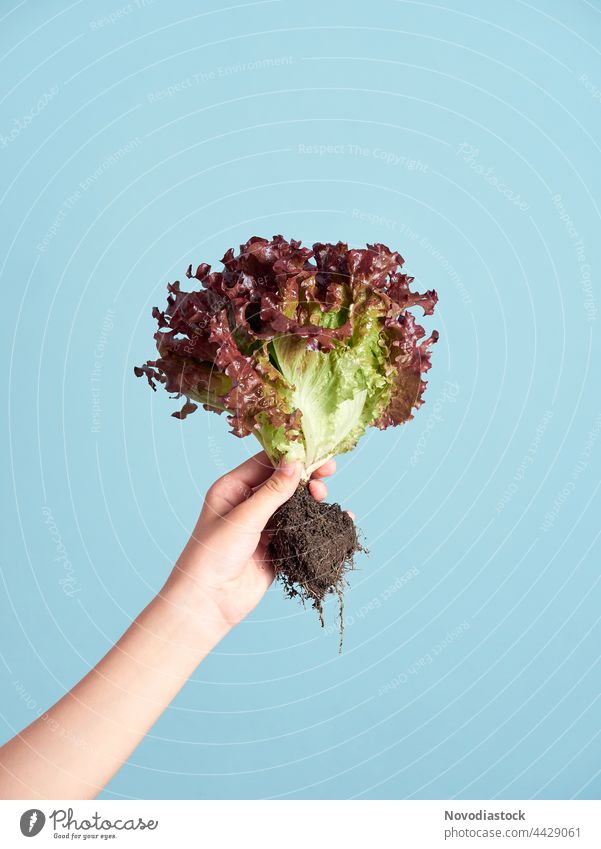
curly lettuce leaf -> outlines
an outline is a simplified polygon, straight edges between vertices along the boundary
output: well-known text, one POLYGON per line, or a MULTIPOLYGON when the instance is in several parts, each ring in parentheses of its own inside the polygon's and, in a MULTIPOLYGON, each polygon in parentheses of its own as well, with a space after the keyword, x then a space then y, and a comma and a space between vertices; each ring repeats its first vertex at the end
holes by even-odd
POLYGON ((403 257, 380 244, 349 250, 347 244, 315 244, 311 249, 277 235, 271 241, 253 236, 236 254, 230 249, 223 258, 224 271, 212 272, 206 263, 186 273, 201 284, 199 291, 183 292, 178 281, 170 285, 167 309, 152 311, 159 327, 155 335, 159 357, 134 370, 138 376, 145 375, 154 390, 157 382, 186 401, 176 417, 183 418, 201 404, 208 410, 226 413, 235 436, 254 434, 275 464, 282 456, 304 462, 306 475, 334 454, 352 450, 369 425, 384 428, 405 423, 421 404, 426 383, 423 376, 430 366, 430 346, 439 338, 435 330, 428 338, 409 309, 419 306, 425 314, 432 314, 438 297, 433 290, 421 294, 410 289, 413 278, 402 273, 403 257))

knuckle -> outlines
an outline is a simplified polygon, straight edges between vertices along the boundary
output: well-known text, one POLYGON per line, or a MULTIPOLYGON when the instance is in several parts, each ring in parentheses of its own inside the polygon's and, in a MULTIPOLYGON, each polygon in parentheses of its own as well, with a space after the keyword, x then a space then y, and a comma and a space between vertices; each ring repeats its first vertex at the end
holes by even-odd
POLYGON ((265 483, 265 487, 267 491, 277 495, 283 494, 286 490, 285 483, 280 476, 276 474, 271 476, 265 483))
POLYGON ((218 499, 239 498, 246 499, 252 494, 252 490, 246 484, 229 474, 225 474, 211 485, 207 492, 205 500, 209 502, 218 499))
POLYGON ((209 488, 207 492, 207 499, 214 497, 219 497, 223 492, 229 485, 231 479, 229 475, 226 474, 216 480, 209 488))
POLYGON ((205 502, 209 503, 215 500, 219 493, 219 481, 215 481, 209 488, 206 493, 205 498, 205 502))

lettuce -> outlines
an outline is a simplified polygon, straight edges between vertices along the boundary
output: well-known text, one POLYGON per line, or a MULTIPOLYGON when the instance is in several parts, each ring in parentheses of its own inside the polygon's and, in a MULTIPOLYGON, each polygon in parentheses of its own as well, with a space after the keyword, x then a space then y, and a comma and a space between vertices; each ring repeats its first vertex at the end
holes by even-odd
POLYGON ((233 433, 239 437, 254 434, 275 465, 283 457, 303 462, 306 477, 332 455, 352 450, 369 425, 383 429, 406 422, 421 404, 426 383, 422 376, 430 367, 430 346, 439 338, 436 330, 428 337, 409 310, 419 305, 425 314, 432 314, 438 297, 433 290, 420 294, 409 289, 414 278, 402 273, 403 257, 381 244, 368 245, 365 250, 349 249, 346 244, 315 244, 311 249, 277 235, 271 240, 254 237, 241 247, 237 256, 231 248, 223 257, 223 271, 214 271, 206 264, 188 268, 187 277, 199 281, 200 287, 186 293, 177 282, 170 284, 167 309, 152 311, 159 327, 155 335, 158 357, 135 369, 136 376, 145 376, 154 390, 157 382, 186 401, 175 417, 183 419, 201 404, 208 410, 227 414, 233 433))

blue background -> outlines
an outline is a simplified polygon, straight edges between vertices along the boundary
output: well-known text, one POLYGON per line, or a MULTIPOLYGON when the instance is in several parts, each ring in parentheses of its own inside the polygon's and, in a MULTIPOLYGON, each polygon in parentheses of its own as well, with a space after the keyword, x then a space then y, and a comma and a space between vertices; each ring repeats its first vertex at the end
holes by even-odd
POLYGON ((162 584, 195 519, 206 487, 258 447, 229 435, 225 419, 199 412, 182 424, 169 416, 176 403, 133 378, 132 367, 153 354, 151 307, 164 304, 166 282, 183 276, 189 262, 218 262, 227 248, 254 234, 362 244, 379 240, 402 252, 420 287, 438 289, 440 305, 426 326, 440 330, 424 408, 402 429, 369 433, 352 454, 341 458, 330 496, 356 512, 370 549, 350 579, 344 654, 339 657, 334 604, 328 605, 326 629, 274 587, 257 610, 209 656, 102 795, 107 798, 528 798, 597 797, 601 789, 599 507, 601 413, 598 327, 600 246, 601 4, 587 0, 442 4, 380 0, 364 3, 271 0, 220 7, 215 3, 27 0, 0 3, 0 164, 3 395, 8 403, 1 434, 3 482, 1 733, 6 740, 75 683, 105 652, 162 584))

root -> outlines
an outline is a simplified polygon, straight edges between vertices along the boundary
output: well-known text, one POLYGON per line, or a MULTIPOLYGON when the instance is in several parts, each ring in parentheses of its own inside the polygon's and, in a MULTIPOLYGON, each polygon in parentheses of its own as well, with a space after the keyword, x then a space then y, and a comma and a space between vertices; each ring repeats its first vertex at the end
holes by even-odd
POLYGON ((269 525, 271 536, 268 554, 274 565, 276 576, 281 582, 288 597, 299 597, 303 603, 308 601, 318 613, 323 628, 324 624, 323 601, 328 594, 336 594, 339 600, 340 620, 340 650, 342 646, 344 628, 343 613, 343 593, 347 584, 345 576, 354 566, 354 554, 364 550, 359 542, 356 527, 350 516, 341 510, 338 504, 319 503, 309 494, 307 486, 301 485, 289 501, 276 511, 269 525))

